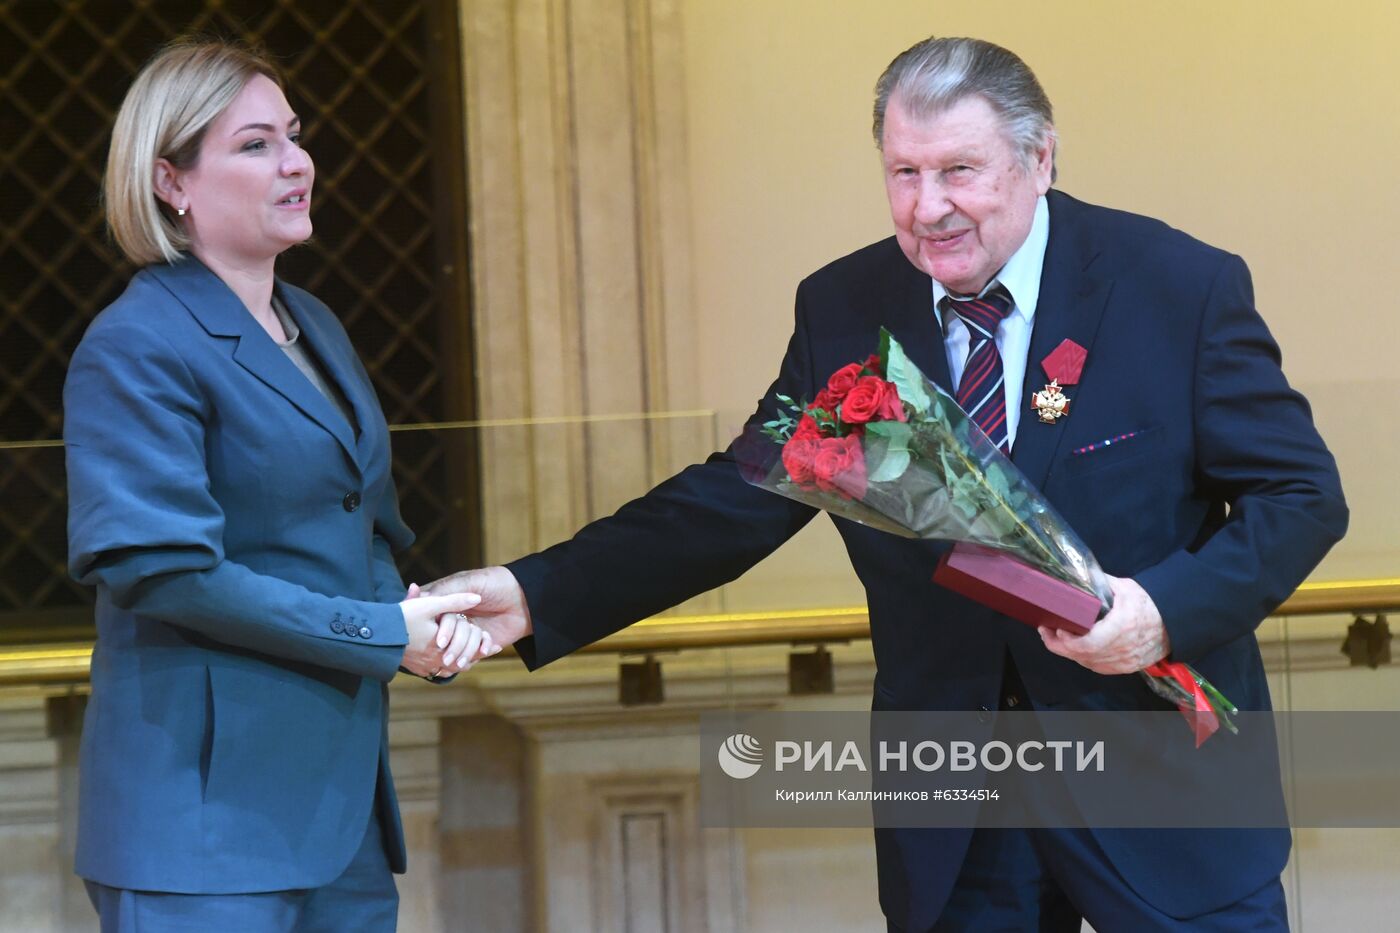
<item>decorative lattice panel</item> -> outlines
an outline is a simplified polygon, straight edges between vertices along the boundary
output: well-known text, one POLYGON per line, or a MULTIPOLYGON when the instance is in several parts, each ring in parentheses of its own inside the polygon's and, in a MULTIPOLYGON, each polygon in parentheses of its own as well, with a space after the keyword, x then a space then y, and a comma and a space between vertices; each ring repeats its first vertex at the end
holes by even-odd
MULTIPOLYGON (((314 242, 282 256, 278 273, 323 298, 342 318, 373 377, 390 424, 431 422, 470 415, 470 401, 446 389, 441 373, 470 359, 459 322, 468 312, 444 270, 467 268, 461 248, 465 209, 455 181, 463 176, 454 43, 443 43, 446 0, 0 0, 0 256, 0 442, 27 442, 61 437, 61 388, 69 356, 91 317, 118 294, 131 273, 107 239, 97 198, 114 112, 137 69, 162 42, 191 31, 261 43, 287 70, 290 100, 305 122, 305 143, 317 165, 314 242)), ((33 611, 83 605, 88 594, 66 579, 62 455, 61 448, 0 448, 0 609, 33 611)), ((465 479, 448 473, 444 438, 430 432, 395 434, 396 472, 405 514, 419 538, 404 566, 407 577, 426 581, 460 564, 466 555, 453 552, 452 535, 460 535, 460 487, 449 498, 445 486, 465 479)))

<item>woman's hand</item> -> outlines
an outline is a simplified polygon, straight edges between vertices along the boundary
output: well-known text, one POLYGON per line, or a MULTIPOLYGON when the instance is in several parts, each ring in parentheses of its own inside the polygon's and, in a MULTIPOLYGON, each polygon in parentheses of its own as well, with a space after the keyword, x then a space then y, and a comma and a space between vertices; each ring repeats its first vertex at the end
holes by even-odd
POLYGON ((458 612, 438 618, 437 645, 443 648, 442 660, 444 671, 455 664, 458 671, 467 669, 478 661, 500 652, 504 646, 495 643, 490 633, 470 620, 464 613, 458 612))
POLYGON ((456 643, 445 639, 439 644, 441 634, 437 619, 441 616, 448 616, 454 623, 448 639, 460 629, 477 629, 476 643, 471 645, 472 635, 470 631, 462 631, 462 648, 472 647, 471 654, 461 651, 452 652, 459 670, 465 669, 468 662, 474 663, 481 648, 482 633, 475 625, 462 626, 455 624, 457 615, 477 605, 479 597, 474 594, 464 593, 439 596, 420 596, 418 587, 414 585, 409 588, 407 598, 398 605, 403 613, 409 637, 409 643, 403 656, 402 667, 419 676, 430 678, 440 676, 448 666, 448 661, 443 656, 443 647, 456 643))

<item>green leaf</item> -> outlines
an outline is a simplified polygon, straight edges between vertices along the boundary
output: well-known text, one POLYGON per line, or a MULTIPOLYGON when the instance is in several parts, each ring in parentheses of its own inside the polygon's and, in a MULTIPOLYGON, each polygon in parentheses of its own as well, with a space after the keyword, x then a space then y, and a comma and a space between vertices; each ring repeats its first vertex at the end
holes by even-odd
POLYGON ((837 430, 837 422, 832 413, 823 408, 815 408, 810 411, 809 414, 820 429, 826 430, 828 429, 834 432, 837 430))
POLYGON ((891 482, 903 475, 908 468, 911 461, 911 455, 907 449, 895 449, 891 448, 886 451, 877 468, 868 475, 869 482, 891 482))
POLYGON ((896 386, 901 401, 911 406, 915 413, 922 416, 928 412, 931 400, 923 385, 923 378, 919 371, 908 359, 901 346, 886 329, 882 328, 880 342, 882 348, 887 380, 896 386))
POLYGON ((955 491, 951 499, 951 504, 963 514, 966 519, 971 520, 977 518, 977 508, 955 491))
POLYGON ((866 429, 866 435, 874 435, 888 439, 892 445, 896 445, 901 449, 907 449, 913 434, 913 428, 906 422, 888 421, 874 421, 867 424, 866 429))
POLYGON ((890 482, 900 477, 907 469, 911 460, 909 445, 914 430, 907 423, 888 421, 868 423, 865 431, 867 438, 874 439, 867 449, 868 465, 870 469, 869 478, 872 482, 890 482), (869 462, 869 451, 872 447, 879 451, 879 460, 873 463, 869 462))
POLYGON ((872 435, 868 435, 863 439, 862 448, 867 474, 874 473, 887 454, 889 446, 887 439, 872 435))
POLYGON ((943 469, 945 485, 951 489, 958 476, 955 468, 949 457, 948 453, 946 449, 939 449, 939 455, 943 469))
POLYGON ((1009 497, 1010 491, 1007 477, 1003 468, 998 463, 990 463, 986 471, 986 479, 989 486, 999 499, 1005 500, 1009 497))
POLYGON ((1016 527, 1015 519, 1009 515, 996 509, 989 509, 981 512, 976 518, 971 527, 970 531, 981 540, 1003 542, 1011 536, 1016 527))

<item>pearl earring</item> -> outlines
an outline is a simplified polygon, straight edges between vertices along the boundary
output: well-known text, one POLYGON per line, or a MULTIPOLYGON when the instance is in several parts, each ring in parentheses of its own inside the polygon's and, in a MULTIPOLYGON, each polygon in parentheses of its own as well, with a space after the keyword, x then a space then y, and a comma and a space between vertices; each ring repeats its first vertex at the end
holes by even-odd
POLYGON ((185 216, 187 212, 185 208, 177 208, 177 215, 181 217, 185 216))

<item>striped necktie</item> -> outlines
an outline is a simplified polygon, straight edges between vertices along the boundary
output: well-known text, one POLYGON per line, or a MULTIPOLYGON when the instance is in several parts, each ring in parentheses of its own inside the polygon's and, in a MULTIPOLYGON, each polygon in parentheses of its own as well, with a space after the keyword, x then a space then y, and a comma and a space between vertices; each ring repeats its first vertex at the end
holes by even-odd
POLYGON ((1011 312, 1013 304, 1010 294, 999 285, 981 298, 960 301, 945 297, 942 302, 945 322, 950 310, 961 318, 969 330, 969 351, 955 397, 958 404, 1001 451, 1009 452, 1003 368, 995 337, 999 325, 1011 312))

